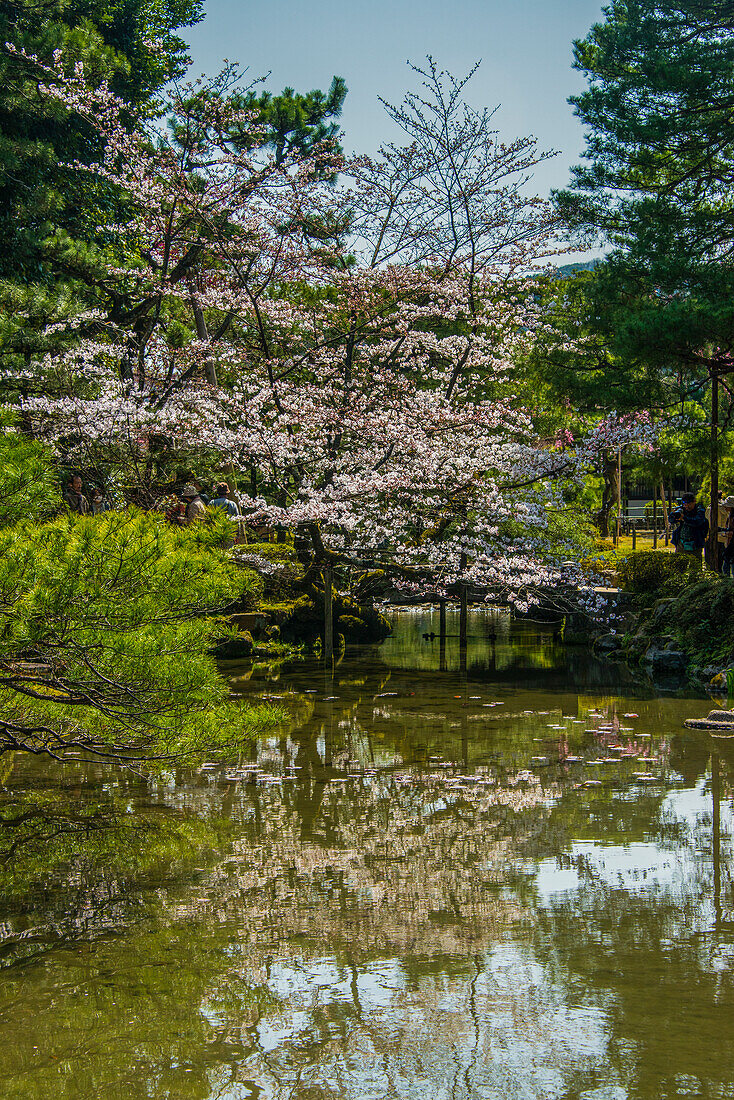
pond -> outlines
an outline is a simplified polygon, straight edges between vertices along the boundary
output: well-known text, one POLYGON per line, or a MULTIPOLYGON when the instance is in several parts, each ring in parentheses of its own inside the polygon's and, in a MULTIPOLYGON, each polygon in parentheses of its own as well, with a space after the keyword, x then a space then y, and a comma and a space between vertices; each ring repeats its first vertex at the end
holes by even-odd
POLYGON ((97 1098, 201 1100, 375 1098, 618 1100, 734 1096, 734 903, 731 844, 734 755, 727 742, 682 729, 683 719, 708 713, 709 698, 662 693, 621 666, 563 646, 550 628, 487 611, 471 613, 466 661, 461 661, 454 615, 441 648, 437 612, 395 612, 395 633, 380 647, 349 651, 329 677, 315 659, 293 662, 274 670, 229 666, 234 690, 246 698, 275 697, 287 707, 290 721, 228 766, 171 771, 153 781, 78 760, 53 766, 16 761, 5 790, 25 800, 44 825, 6 863, 0 929, 1 1096, 10 1100, 97 1098))

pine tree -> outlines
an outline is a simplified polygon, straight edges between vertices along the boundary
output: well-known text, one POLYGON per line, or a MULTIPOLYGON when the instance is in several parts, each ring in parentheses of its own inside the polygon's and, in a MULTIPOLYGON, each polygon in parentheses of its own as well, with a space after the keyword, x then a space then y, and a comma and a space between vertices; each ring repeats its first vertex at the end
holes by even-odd
POLYGON ((185 44, 173 33, 180 27, 190 25, 199 18, 200 0, 165 0, 157 5, 135 0, 0 0, 0 230, 4 244, 0 261, 0 277, 28 284, 56 279, 58 272, 48 259, 65 235, 93 240, 99 222, 105 220, 104 194, 90 193, 89 185, 59 165, 76 159, 87 163, 99 156, 98 142, 90 127, 61 107, 54 107, 38 88, 44 77, 32 58, 49 65, 58 50, 66 66, 82 63, 90 83, 106 79, 134 112, 150 110, 152 98, 167 80, 184 70, 185 44))
POLYGON ((728 396, 734 361, 734 209, 730 198, 734 172, 734 4, 696 0, 615 0, 605 9, 606 21, 593 27, 586 39, 575 43, 576 66, 586 74, 590 86, 571 100, 587 131, 586 164, 574 169, 571 188, 556 195, 557 206, 582 240, 612 245, 603 276, 595 281, 597 326, 616 355, 667 376, 678 375, 684 393, 693 391, 710 378, 711 500, 718 491, 718 410, 720 385, 728 396))
POLYGON ((339 148, 339 124, 335 120, 339 118, 347 92, 347 86, 343 78, 334 75, 328 93, 313 89, 307 93, 297 93, 288 86, 279 96, 265 91, 259 94, 252 90, 242 100, 247 109, 257 112, 257 119, 265 126, 266 143, 275 153, 277 163, 281 165, 287 156, 296 153, 306 157, 319 144, 328 143, 332 149, 339 148))

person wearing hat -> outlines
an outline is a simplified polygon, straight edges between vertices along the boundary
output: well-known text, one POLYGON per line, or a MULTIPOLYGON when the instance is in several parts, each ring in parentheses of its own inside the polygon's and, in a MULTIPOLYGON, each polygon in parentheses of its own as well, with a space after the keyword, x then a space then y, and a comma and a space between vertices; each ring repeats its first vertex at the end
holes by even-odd
POLYGON ((198 492, 197 488, 192 484, 186 484, 181 492, 181 496, 186 506, 184 516, 182 517, 183 525, 187 526, 194 522, 200 521, 204 519, 206 514, 206 507, 198 492))
POLYGON ((672 539, 676 552, 685 553, 695 556, 701 560, 709 528, 709 522, 705 514, 703 506, 698 503, 694 493, 687 492, 682 495, 682 507, 671 513, 670 519, 674 527, 672 539))
POLYGON ((216 496, 208 502, 210 507, 218 507, 223 509, 231 519, 238 520, 240 517, 240 511, 236 502, 229 498, 229 485, 225 482, 220 482, 215 487, 216 496))
POLYGON ((730 495, 721 501, 720 508, 726 511, 727 519, 724 529, 724 547, 722 559, 721 571, 724 576, 734 576, 734 495, 730 495))

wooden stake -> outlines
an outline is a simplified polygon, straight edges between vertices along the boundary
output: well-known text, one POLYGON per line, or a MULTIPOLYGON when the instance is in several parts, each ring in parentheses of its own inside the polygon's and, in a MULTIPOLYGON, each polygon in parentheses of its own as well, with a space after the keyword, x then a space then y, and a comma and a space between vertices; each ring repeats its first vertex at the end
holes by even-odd
POLYGON ((467 649, 468 605, 468 587, 465 582, 461 582, 460 591, 460 610, 459 633, 460 661, 460 666, 462 671, 466 671, 467 649))
POLYGON ((439 666, 441 671, 446 671, 446 603, 445 599, 441 599, 439 605, 439 666))
POLYGON ((323 569, 324 589, 324 659, 328 669, 333 664, 333 569, 331 564, 326 564, 323 569))

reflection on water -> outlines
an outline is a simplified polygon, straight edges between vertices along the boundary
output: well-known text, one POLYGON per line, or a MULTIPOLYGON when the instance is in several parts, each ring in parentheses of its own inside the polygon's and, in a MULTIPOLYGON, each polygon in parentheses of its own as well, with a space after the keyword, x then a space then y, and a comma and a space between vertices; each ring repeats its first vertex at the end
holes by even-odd
POLYGON ((681 729, 683 718, 707 713, 709 699, 660 697, 619 666, 568 650, 533 623, 517 629, 492 612, 472 615, 465 671, 448 616, 446 653, 431 636, 437 615, 398 615, 395 633, 382 647, 346 656, 331 679, 315 661, 285 668, 275 677, 232 668, 234 690, 280 698, 294 717, 280 735, 249 746, 236 763, 167 775, 150 785, 80 761, 42 775, 29 764, 17 765, 10 786, 27 800, 73 799, 76 815, 106 813, 117 825, 94 844, 44 839, 50 879, 38 839, 8 867, 2 929, 0 1093, 3 1097, 203 1098, 548 1098, 588 1100, 734 1095, 734 905, 731 838, 734 755, 727 743, 681 729))

